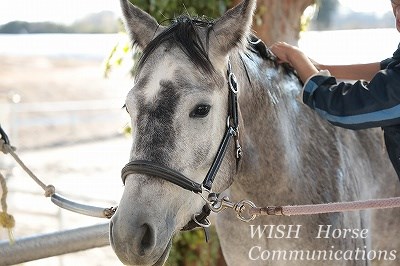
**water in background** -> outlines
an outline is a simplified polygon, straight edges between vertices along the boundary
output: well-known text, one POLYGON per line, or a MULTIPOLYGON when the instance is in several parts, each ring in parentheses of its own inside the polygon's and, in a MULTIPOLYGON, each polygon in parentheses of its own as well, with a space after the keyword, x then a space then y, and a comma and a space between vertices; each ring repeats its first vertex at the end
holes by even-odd
POLYGON ((39 56, 62 57, 75 57, 85 59, 102 59, 106 58, 114 47, 122 37, 118 34, 15 34, 0 34, 0 55, 25 56, 39 56))
MULTIPOLYGON (((310 57, 322 63, 335 64, 363 63, 377 61, 390 57, 397 47, 400 40, 400 36, 396 29, 392 28, 390 29, 376 29, 354 30, 328 31, 312 31, 302 33, 299 45, 310 57)), ((21 34, 19 35, 0 35, 0 55, 18 55, 22 56, 35 55, 58 57, 73 57, 95 59, 103 59, 108 56, 113 46, 119 41, 124 38, 117 34, 21 34)))
POLYGON ((394 27, 389 29, 374 29, 352 30, 330 31, 318 31, 304 32, 301 36, 299 43, 300 48, 311 58, 321 63, 328 64, 343 64, 362 63, 377 62, 392 56, 393 52, 396 50, 400 40, 400 35, 394 27))

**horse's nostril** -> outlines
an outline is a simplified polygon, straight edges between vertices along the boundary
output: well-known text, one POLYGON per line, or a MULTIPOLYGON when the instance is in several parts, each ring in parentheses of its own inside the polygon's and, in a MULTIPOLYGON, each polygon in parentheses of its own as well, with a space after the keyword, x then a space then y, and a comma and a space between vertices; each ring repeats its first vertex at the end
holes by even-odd
POLYGON ((151 226, 147 224, 143 224, 141 228, 142 237, 140 240, 140 244, 142 256, 147 254, 151 252, 153 249, 155 245, 155 235, 153 230, 151 226))

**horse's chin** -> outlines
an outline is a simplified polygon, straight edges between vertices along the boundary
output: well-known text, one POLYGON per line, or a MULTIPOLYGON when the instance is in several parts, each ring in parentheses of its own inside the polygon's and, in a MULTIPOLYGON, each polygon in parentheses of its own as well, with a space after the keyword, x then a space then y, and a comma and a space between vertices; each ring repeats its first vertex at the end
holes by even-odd
POLYGON ((160 266, 164 265, 164 264, 166 261, 170 252, 172 245, 172 238, 173 240, 172 236, 164 251, 162 255, 161 256, 153 266, 160 266))
POLYGON ((136 266, 140 265, 141 266, 163 266, 165 263, 167 259, 171 249, 172 245, 172 238, 171 238, 162 254, 155 263, 147 263, 143 261, 139 262, 133 262, 129 257, 119 258, 124 265, 136 266))

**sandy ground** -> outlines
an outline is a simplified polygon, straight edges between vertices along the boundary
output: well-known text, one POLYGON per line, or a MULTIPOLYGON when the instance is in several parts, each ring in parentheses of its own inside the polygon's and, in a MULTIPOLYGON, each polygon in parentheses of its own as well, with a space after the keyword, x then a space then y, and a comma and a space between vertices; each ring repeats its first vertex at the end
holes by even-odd
MULTIPOLYGON (((0 104, 9 103, 19 94, 21 106, 30 103, 37 103, 41 106, 45 106, 44 102, 108 100, 116 104, 105 110, 58 111, 53 114, 38 111, 34 113, 28 111, 16 113, 15 108, 19 104, 13 104, 12 111, 7 116, 2 108, 0 112, 1 124, 5 127, 5 120, 8 119, 9 134, 13 145, 17 146, 17 151, 26 164, 47 184, 53 184, 61 194, 78 201, 105 207, 116 205, 122 192, 122 184, 120 178, 120 170, 128 160, 130 145, 130 140, 121 134, 121 130, 128 120, 122 108, 126 94, 133 83, 125 71, 113 73, 109 79, 103 79, 101 61, 97 60, 86 60, 37 57, 8 57, 0 55, 0 104), (59 123, 66 117, 78 118, 79 123, 59 123), (13 126, 18 125, 17 135, 13 126), (29 125, 32 121, 37 124, 29 125)), ((11 172, 13 161, 7 156, 0 154, 0 171, 8 176, 9 193, 8 198, 9 212, 15 216, 16 222, 14 233, 16 238, 48 233, 106 222, 104 219, 90 218, 59 209, 43 196, 41 189, 24 173, 17 167, 11 172)), ((106 247, 68 255, 31 262, 22 264, 27 265, 53 266, 62 265, 121 265, 110 247, 106 247)), ((7 240, 7 232, 0 228, 0 241, 7 240)))
POLYGON ((124 70, 113 72, 109 79, 103 78, 103 74, 102 61, 93 59, 61 58, 53 58, 41 56, 0 56, 0 94, 18 93, 21 97, 21 102, 31 102, 85 100, 112 98, 124 97, 126 92, 130 85, 130 79, 128 74, 124 70))
POLYGON ((118 134, 126 123, 126 118, 121 108, 124 103, 126 94, 133 84, 127 69, 122 69, 112 72, 108 80, 103 77, 102 60, 85 60, 73 58, 23 57, 0 56, 0 123, 7 129, 14 143, 20 149, 26 149, 39 148, 100 138, 105 138, 118 134), (3 108, 8 102, 8 114, 3 108), (11 104, 15 101, 20 101, 16 104, 11 104))

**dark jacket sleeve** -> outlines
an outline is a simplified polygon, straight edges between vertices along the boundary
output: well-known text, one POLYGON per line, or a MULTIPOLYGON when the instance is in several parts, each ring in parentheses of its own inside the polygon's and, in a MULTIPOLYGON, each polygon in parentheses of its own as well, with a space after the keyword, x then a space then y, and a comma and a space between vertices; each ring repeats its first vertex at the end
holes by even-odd
POLYGON ((303 95, 303 102, 313 109, 324 118, 335 125, 351 129, 362 129, 374 127, 382 127, 400 124, 400 67, 393 67, 395 68, 380 70, 369 83, 365 81, 358 81, 354 84, 343 82, 338 83, 334 77, 318 75, 311 78, 305 85, 303 95))

